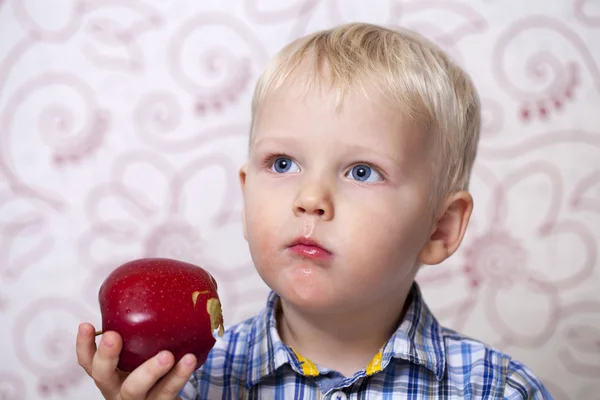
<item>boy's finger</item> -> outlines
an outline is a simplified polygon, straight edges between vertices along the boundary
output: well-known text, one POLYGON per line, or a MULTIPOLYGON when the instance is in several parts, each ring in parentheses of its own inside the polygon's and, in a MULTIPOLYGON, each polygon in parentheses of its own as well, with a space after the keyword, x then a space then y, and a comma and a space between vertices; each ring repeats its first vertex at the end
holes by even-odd
POLYGON ((91 376, 93 356, 96 352, 95 335, 94 327, 90 324, 86 323, 79 324, 76 342, 76 352, 79 365, 83 367, 87 374, 91 376))
POLYGON ((117 371, 117 367, 119 359, 119 355, 122 347, 122 341, 120 335, 115 332, 104 332, 96 353, 93 359, 92 366, 92 377, 103 394, 113 397, 118 394, 121 384, 121 380, 117 371))
POLYGON ((191 354, 186 354, 175 366, 169 373, 160 380, 152 390, 148 399, 153 400, 168 400, 179 399, 178 394, 188 381, 196 366, 196 357, 191 354))
POLYGON ((174 361, 173 355, 167 351, 161 351, 160 353, 148 360, 138 367, 126 378, 121 387, 120 394, 121 399, 125 400, 146 399, 148 394, 161 378, 173 367, 174 361))

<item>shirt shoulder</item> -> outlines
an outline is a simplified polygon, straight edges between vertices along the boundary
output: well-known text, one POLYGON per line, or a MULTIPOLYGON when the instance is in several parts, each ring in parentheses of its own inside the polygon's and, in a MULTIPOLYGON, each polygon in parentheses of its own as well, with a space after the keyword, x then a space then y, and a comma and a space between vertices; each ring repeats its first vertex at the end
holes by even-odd
POLYGON ((522 363, 514 359, 509 355, 482 342, 456 332, 442 326, 441 331, 446 353, 446 379, 454 385, 464 388, 464 398, 500 398, 510 400, 547 400, 552 398, 540 379, 527 367, 522 363))
POLYGON ((508 400, 526 399, 541 400, 552 399, 552 397, 548 391, 541 382, 528 367, 516 360, 511 360, 508 373, 504 395, 504 398, 508 400))

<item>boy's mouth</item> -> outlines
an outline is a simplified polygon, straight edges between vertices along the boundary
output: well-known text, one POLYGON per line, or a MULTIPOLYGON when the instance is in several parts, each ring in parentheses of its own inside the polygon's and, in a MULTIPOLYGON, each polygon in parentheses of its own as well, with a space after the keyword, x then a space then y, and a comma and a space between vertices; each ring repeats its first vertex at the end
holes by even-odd
POLYGON ((318 242, 314 240, 301 237, 294 240, 288 247, 290 251, 300 256, 317 260, 324 260, 331 259, 333 256, 332 252, 325 248, 318 242))

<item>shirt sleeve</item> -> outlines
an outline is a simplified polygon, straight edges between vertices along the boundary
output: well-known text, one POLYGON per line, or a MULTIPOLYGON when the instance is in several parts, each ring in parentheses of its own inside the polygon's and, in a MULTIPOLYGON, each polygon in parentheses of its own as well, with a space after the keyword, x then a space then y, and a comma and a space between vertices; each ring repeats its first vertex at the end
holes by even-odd
POLYGON ((509 367, 504 394, 504 400, 553 400, 553 398, 541 382, 533 373, 530 369, 521 363, 514 360, 511 360, 509 367))
POLYGON ((179 393, 179 397, 183 400, 199 400, 198 393, 196 388, 196 384, 197 380, 194 373, 179 393))

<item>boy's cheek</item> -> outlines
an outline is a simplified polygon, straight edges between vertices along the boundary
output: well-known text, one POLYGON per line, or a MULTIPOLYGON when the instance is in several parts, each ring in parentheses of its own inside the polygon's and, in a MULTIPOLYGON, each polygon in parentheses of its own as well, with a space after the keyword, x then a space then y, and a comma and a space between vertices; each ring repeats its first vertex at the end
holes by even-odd
MULTIPOLYGON (((401 248, 405 251, 419 247, 427 236, 427 225, 421 215, 413 209, 400 207, 394 210, 380 204, 370 204, 362 210, 369 210, 369 212, 354 212, 346 217, 344 225, 340 232, 344 237, 344 242, 353 243, 367 243, 374 249, 401 248)), ((337 216, 342 214, 341 209, 337 216)))
POLYGON ((276 259, 279 253, 279 247, 280 241, 276 235, 272 234, 275 230, 264 224, 259 221, 254 224, 250 224, 248 232, 248 241, 249 247, 255 267, 261 271, 270 269, 269 267, 276 259))
POLYGON ((247 209, 246 224, 246 229, 249 243, 255 246, 261 243, 267 242, 267 243, 273 240, 273 233, 276 229, 268 212, 263 209, 247 209))

